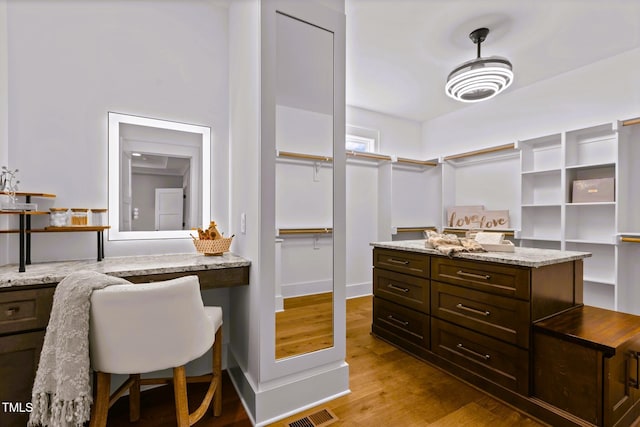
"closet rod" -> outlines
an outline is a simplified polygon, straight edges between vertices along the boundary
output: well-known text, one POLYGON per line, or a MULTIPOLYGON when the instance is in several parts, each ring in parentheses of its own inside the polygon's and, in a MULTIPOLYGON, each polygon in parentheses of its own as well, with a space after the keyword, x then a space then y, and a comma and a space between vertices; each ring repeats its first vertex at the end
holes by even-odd
POLYGON ((627 126, 640 124, 640 117, 636 118, 623 121, 622 124, 623 126, 627 126))
POLYGON ((397 159, 397 163, 404 163, 420 165, 427 166, 437 166, 437 162, 431 161, 425 161, 417 160, 406 158, 398 157, 397 159))
POLYGON ((469 157, 479 155, 491 153, 499 151, 510 150, 515 148, 515 143, 510 143, 512 144, 507 144, 474 151, 453 155, 444 157, 444 161, 469 157))
POLYGON ((278 229, 278 235, 283 235, 304 234, 328 234, 332 233, 332 228, 323 228, 317 227, 319 228, 282 228, 278 229))
POLYGON ((307 154, 290 152, 284 151, 277 151, 277 157, 285 157, 303 159, 321 161, 328 162, 332 162, 332 157, 328 156, 323 156, 307 154))
POLYGON ((423 227, 397 227, 397 232, 413 232, 432 231, 437 231, 436 227, 430 226, 427 226, 423 227))
POLYGON ((633 243, 640 243, 640 237, 624 237, 625 236, 621 237, 621 239, 622 242, 633 243))
POLYGON ((376 160, 391 160, 391 156, 383 155, 379 154, 362 152, 350 151, 346 151, 346 155, 352 157, 362 158, 376 160))

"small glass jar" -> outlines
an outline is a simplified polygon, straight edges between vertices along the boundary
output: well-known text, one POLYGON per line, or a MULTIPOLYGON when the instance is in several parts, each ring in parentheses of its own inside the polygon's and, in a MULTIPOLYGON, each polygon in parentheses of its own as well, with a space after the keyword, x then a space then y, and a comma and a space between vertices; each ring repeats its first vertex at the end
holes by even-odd
POLYGON ((105 226, 107 223, 106 214, 107 216, 107 209, 91 209, 91 225, 94 226, 105 226))
POLYGON ((88 226, 88 208, 71 208, 71 226, 88 226))
POLYGON ((69 225, 69 217, 67 208, 50 208, 50 226, 55 227, 64 227, 69 225))

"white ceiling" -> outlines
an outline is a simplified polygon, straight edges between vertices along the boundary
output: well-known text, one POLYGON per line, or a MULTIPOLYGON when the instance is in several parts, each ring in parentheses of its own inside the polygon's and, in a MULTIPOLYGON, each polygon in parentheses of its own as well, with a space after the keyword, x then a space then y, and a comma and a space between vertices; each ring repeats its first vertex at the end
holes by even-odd
POLYGON ((476 56, 476 47, 467 36, 478 27, 489 27, 490 33, 482 46, 482 56, 502 55, 512 62, 515 76, 513 85, 506 91, 511 91, 632 49, 640 47, 640 0, 346 0, 347 27, 346 32, 346 104, 405 118, 424 121, 469 105, 455 101, 445 95, 444 86, 448 74, 457 65, 476 56))

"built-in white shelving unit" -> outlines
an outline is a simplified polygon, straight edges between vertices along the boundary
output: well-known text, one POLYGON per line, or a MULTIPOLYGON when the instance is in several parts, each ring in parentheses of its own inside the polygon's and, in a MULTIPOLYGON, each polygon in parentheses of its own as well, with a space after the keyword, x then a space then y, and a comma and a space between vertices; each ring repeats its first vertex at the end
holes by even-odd
POLYGON ((618 284, 616 280, 617 253, 616 246, 616 231, 617 197, 611 202, 573 203, 573 181, 578 180, 605 178, 614 178, 617 183, 618 143, 617 125, 612 123, 565 132, 565 200, 566 204, 565 227, 565 249, 592 253, 592 257, 584 260, 584 303, 610 309, 618 309, 618 284))
POLYGON ((634 165, 640 160, 640 126, 635 127, 630 124, 626 130, 622 123, 608 123, 518 142, 521 153, 521 197, 522 227, 518 234, 521 246, 538 247, 590 252, 593 256, 584 260, 584 304, 640 314, 640 292, 635 290, 633 275, 640 273, 632 260, 633 256, 640 256, 640 245, 622 242, 619 237, 623 233, 636 233, 640 231, 640 216, 634 213, 640 205, 633 201, 633 187, 640 184, 640 173, 634 165), (613 178, 615 185, 614 200, 605 202, 573 203, 573 186, 574 180, 613 178))
MULTIPOLYGON (((374 154, 370 156, 348 155, 346 162, 375 170, 372 176, 377 176, 378 208, 377 216, 378 240, 398 240, 423 238, 422 230, 431 227, 453 230, 447 222, 447 207, 465 205, 483 205, 487 209, 508 209, 512 218, 507 237, 524 247, 590 252, 593 256, 584 260, 584 304, 640 314, 640 285, 635 285, 640 272, 640 191, 640 120, 604 124, 523 140, 518 142, 445 157, 437 162, 398 158, 388 155, 374 154), (613 178, 615 185, 614 201, 573 204, 573 181, 598 178, 613 178)), ((301 162, 321 168, 331 168, 331 158, 318 157, 304 160, 282 159, 283 163, 301 162)))
POLYGON ((560 249, 562 245, 562 227, 564 192, 562 169, 563 163, 562 134, 554 134, 518 142, 517 146, 520 150, 521 160, 521 227, 518 235, 521 246, 551 249, 560 249))
POLYGON ((640 217, 639 213, 640 207, 640 119, 636 119, 618 123, 619 140, 618 149, 618 178, 616 182, 617 204, 617 229, 620 241, 616 247, 617 262, 616 267, 616 283, 621 285, 618 290, 618 310, 640 314, 640 286, 637 281, 640 276, 640 217))

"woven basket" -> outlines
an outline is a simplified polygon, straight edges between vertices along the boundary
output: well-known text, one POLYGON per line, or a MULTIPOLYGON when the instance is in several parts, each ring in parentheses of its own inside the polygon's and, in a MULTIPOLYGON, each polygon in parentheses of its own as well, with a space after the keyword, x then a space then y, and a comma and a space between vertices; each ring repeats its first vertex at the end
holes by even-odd
POLYGON ((232 238, 220 238, 222 239, 208 240, 198 240, 194 239, 193 242, 195 246, 197 251, 206 255, 222 255, 223 253, 228 251, 232 241, 232 238))

